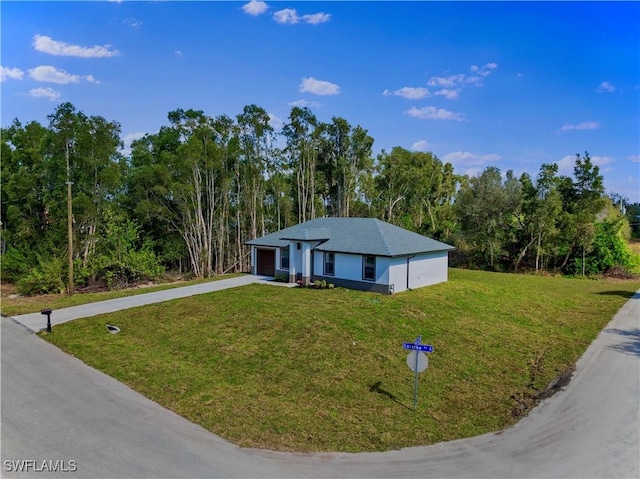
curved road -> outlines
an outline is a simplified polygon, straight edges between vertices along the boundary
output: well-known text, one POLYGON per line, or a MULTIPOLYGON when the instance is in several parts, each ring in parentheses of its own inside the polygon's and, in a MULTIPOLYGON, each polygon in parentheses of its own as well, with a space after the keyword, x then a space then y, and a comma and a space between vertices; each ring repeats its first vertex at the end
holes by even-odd
POLYGON ((564 389, 542 403, 516 425, 503 431, 468 439, 381 453, 347 454, 343 453, 293 454, 239 448, 176 415, 44 341, 9 317, 1 320, 2 381, 1 400, 1 443, 2 477, 68 477, 81 478, 268 477, 288 478, 311 477, 413 477, 602 478, 640 478, 640 292, 625 304, 577 363, 573 379, 564 389), (55 466, 76 471, 38 472, 55 466), (15 472, 23 460, 35 461, 22 464, 29 472, 15 472))

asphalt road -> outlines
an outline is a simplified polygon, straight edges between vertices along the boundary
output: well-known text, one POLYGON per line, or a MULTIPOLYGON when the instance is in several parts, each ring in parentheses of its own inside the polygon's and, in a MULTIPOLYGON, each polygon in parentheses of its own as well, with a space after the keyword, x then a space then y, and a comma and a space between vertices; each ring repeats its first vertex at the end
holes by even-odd
POLYGON ((640 293, 636 293, 592 344, 577 364, 573 379, 563 390, 545 401, 515 426, 500 432, 457 441, 382 453, 349 454, 341 453, 313 454, 293 454, 238 448, 152 402, 111 378, 93 369, 42 340, 23 326, 8 318, 1 319, 1 418, 1 443, 2 477, 149 478, 178 477, 267 477, 290 478, 376 477, 391 478, 411 477, 602 478, 640 478, 640 293), (62 461, 57 467, 74 466, 75 472, 35 472, 34 468, 43 469, 42 461, 62 461), (35 460, 29 473, 13 472, 19 460, 35 460))

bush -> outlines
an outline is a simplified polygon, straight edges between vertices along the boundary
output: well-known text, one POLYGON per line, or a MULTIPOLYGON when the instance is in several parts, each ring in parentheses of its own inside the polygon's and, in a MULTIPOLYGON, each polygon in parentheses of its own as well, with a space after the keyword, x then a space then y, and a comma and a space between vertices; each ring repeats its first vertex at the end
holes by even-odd
POLYGON ((65 290, 65 286, 64 279, 66 275, 65 268, 65 263, 62 258, 55 257, 51 258, 38 258, 38 265, 33 268, 17 282, 16 286, 19 293, 25 295, 31 295, 51 293, 62 294, 65 290))
MULTIPOLYGON (((617 222, 604 221, 596 224, 595 235, 591 251, 585 255, 584 264, 584 271, 586 275, 596 275, 601 274, 617 266, 630 270, 634 268, 634 263, 632 255, 627 244, 620 233, 617 222)), ((583 268, 583 259, 581 255, 577 254, 573 261, 573 272, 576 274, 582 274, 583 268)))
POLYGON ((144 281, 155 279, 164 273, 164 267, 160 264, 158 259, 153 250, 150 242, 145 242, 140 250, 128 250, 119 257, 112 254, 98 256, 93 263, 96 280, 105 280, 109 289, 121 289, 131 284, 135 284, 144 281))
POLYGON ((27 275, 37 262, 37 260, 32 253, 14 247, 6 249, 8 250, 1 256, 1 276, 3 281, 14 282, 27 275))
POLYGON ((274 279, 277 282, 281 282, 285 283, 288 282, 288 278, 287 274, 283 273, 276 273, 274 279))

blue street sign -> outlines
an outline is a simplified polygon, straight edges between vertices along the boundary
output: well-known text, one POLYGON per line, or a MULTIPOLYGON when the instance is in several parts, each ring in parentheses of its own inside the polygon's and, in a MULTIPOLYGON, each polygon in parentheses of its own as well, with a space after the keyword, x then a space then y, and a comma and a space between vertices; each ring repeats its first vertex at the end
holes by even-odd
POLYGON ((413 350, 427 352, 433 352, 433 347, 430 345, 426 345, 411 343, 403 343, 403 348, 409 350, 413 350))

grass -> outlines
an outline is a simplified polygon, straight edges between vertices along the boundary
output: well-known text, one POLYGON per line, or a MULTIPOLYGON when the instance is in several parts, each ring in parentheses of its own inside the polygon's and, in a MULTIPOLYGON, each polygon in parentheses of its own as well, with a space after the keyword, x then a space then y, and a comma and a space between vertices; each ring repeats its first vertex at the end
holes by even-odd
POLYGON ((57 325, 52 334, 41 333, 47 340, 175 412, 238 445, 284 451, 380 451, 456 439, 498 430, 517 422, 519 405, 576 362, 596 335, 640 285, 640 281, 587 280, 492 273, 452 269, 449 282, 389 297, 344 289, 324 290, 276 288, 268 285, 252 285, 57 325), (400 345, 419 336, 434 347, 427 370, 420 374, 418 409, 413 410, 413 374, 406 365, 407 352, 400 345), (118 325, 123 331, 116 335, 107 334, 105 323, 118 325))
POLYGON ((90 293, 79 293, 70 296, 66 294, 50 294, 34 296, 28 296, 10 297, 17 291, 14 285, 4 283, 0 285, 2 300, 0 306, 0 315, 5 316, 10 316, 38 312, 44 307, 58 309, 112 299, 170 289, 239 276, 242 273, 234 273, 210 278, 174 282, 152 286, 147 286, 128 289, 90 293))

